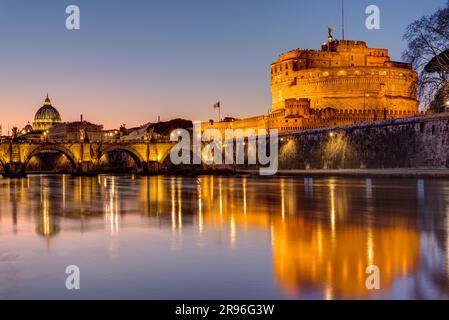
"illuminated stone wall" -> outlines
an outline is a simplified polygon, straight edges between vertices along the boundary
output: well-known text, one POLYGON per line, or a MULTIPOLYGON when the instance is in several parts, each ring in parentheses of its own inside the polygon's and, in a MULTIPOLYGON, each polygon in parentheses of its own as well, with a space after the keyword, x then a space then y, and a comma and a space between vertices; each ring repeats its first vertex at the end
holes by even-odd
POLYGON ((335 128, 311 130, 302 132, 282 135, 279 147, 279 168, 284 169, 343 169, 378 168, 449 168, 449 113, 435 115, 413 118, 382 121, 369 124, 348 126, 335 128))

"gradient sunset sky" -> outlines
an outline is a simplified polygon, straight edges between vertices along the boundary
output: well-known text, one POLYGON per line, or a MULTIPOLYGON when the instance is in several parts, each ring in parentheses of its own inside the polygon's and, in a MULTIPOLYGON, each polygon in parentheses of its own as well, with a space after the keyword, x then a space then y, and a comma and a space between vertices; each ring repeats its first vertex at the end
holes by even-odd
MULTIPOLYGON (((0 0, 1 71, 0 76, 0 123, 5 134, 8 126, 23 126, 33 118, 48 92, 54 106, 59 110, 64 121, 78 120, 81 112, 86 120, 114 128, 124 123, 131 127, 157 120, 158 115, 164 120, 179 117, 195 120, 217 119, 217 112, 211 107, 215 101, 222 100, 222 114, 243 117, 267 113, 270 108, 269 66, 281 53, 298 47, 318 49, 327 36, 327 26, 335 26, 335 38, 340 38, 340 0, 189 0, 165 1, 47 0, 34 1, 16 0, 0 0), (68 31, 65 27, 65 8, 71 4, 79 5, 81 12, 81 31, 68 31)), ((447 0, 346 0, 346 39, 365 40, 372 47, 389 48, 392 59, 399 60, 405 47, 402 36, 409 23, 445 4, 447 0), (372 3, 381 8, 381 30, 366 30, 365 25, 365 8, 372 3)))

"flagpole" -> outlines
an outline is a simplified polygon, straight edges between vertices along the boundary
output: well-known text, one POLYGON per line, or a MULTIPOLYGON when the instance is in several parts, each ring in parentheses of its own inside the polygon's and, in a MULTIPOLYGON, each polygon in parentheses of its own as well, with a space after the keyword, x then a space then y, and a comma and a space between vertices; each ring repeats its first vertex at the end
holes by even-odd
POLYGON ((341 2, 342 8, 342 40, 345 40, 345 4, 344 0, 342 0, 342 4, 341 2))

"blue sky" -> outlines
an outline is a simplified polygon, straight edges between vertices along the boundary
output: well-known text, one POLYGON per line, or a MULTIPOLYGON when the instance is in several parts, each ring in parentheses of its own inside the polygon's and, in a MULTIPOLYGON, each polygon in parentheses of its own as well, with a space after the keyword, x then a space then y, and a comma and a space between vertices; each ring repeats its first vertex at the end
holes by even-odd
MULTIPOLYGON (((270 109, 269 66, 281 52, 296 48, 318 48, 327 37, 327 26, 335 26, 335 36, 340 39, 340 0, 293 1, 289 0, 190 0, 164 1, 44 0, 38 1, 0 0, 1 73, 0 78, 0 121, 5 129, 8 124, 22 126, 33 119, 34 114, 48 92, 65 121, 77 120, 82 112, 85 119, 111 127, 126 123, 128 127, 156 120, 159 115, 164 120, 177 116, 202 121, 217 116, 211 105, 217 100, 222 101, 222 114, 242 117, 265 113, 270 109), (69 31, 65 28, 65 7, 71 4, 79 5, 81 12, 81 30, 69 31)), ((346 0, 346 39, 364 40, 372 47, 388 48, 392 58, 398 60, 405 47, 402 37, 407 25, 424 14, 429 14, 445 4, 447 0, 371 0, 346 0), (379 5, 381 12, 381 30, 366 30, 365 25, 365 8, 371 4, 379 5)))

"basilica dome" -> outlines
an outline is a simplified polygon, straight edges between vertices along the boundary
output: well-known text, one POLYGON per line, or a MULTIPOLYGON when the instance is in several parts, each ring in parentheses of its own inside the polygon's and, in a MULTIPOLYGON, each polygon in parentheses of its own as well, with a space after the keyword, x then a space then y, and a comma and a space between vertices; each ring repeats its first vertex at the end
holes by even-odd
POLYGON ((37 112, 34 119, 33 126, 33 130, 46 130, 54 125, 62 122, 60 115, 56 108, 53 107, 47 93, 47 95, 44 104, 37 112))

